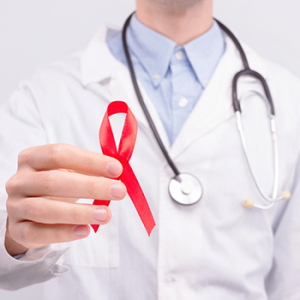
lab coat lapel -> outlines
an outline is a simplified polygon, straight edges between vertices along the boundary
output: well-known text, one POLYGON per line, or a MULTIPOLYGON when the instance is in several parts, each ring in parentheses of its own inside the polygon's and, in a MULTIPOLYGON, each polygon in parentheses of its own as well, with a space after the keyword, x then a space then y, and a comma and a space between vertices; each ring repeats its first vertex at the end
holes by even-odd
MULTIPOLYGON (((112 101, 119 100, 125 101, 129 106, 136 118, 140 126, 142 126, 148 130, 150 139, 154 137, 147 120, 137 98, 136 94, 134 90, 129 71, 126 67, 113 56, 110 51, 105 40, 106 40, 107 32, 111 29, 103 25, 99 30, 82 54, 80 61, 81 67, 82 83, 90 89, 95 89, 95 93, 99 85, 106 85, 108 80, 108 90, 106 96, 108 103, 112 101)), ((163 142, 167 149, 169 149, 169 142, 162 123, 151 101, 142 86, 139 84, 140 89, 147 107, 163 142)), ((100 93, 103 95, 103 88, 100 93)))
MULTIPOLYGON (((150 138, 155 138, 151 130, 148 122, 142 109, 135 92, 128 69, 123 66, 122 65, 112 77, 110 84, 110 91, 113 96, 113 99, 117 99, 125 101, 129 106, 136 118, 139 124, 145 128, 148 132, 150 138)), ((154 106, 145 91, 143 87, 138 83, 139 87, 143 97, 145 103, 158 132, 167 150, 169 150, 169 141, 166 133, 162 123, 158 114, 154 106)))
MULTIPOLYGON (((244 68, 238 51, 232 41, 226 36, 226 50, 218 65, 218 66, 209 84, 206 88, 191 114, 182 128, 173 145, 170 151, 170 154, 173 159, 197 139, 215 128, 233 116, 234 112, 232 104, 232 81, 235 74, 244 68)), ((239 85, 244 86, 251 82, 256 81, 252 78, 244 78, 239 81, 239 85)), ((251 50, 249 55, 254 66, 259 68, 259 71, 262 71, 260 66, 251 55, 251 50)))
MULTIPOLYGON (((212 78, 191 114, 184 125, 171 148, 166 133, 156 110, 148 96, 141 85, 139 85, 142 95, 160 136, 171 157, 174 158, 178 155, 192 143, 201 136, 207 133, 234 115, 232 104, 231 95, 231 85, 234 74, 243 69, 242 62, 238 51, 232 41, 226 36, 226 50, 212 78)), ((105 40, 107 33, 110 29, 102 26, 81 56, 81 61, 82 83, 92 89, 95 88, 95 84, 100 85, 108 81, 108 90, 106 96, 108 103, 115 100, 123 100, 127 103, 136 117, 139 124, 149 131, 149 139, 154 137, 147 120, 136 96, 128 69, 112 55, 105 40)), ((260 61, 246 45, 243 45, 252 67, 266 76, 260 63, 260 61)), ((248 82, 253 82, 253 79, 244 78, 238 82, 242 85, 248 82)), ((103 88, 100 93, 103 95, 103 88)))

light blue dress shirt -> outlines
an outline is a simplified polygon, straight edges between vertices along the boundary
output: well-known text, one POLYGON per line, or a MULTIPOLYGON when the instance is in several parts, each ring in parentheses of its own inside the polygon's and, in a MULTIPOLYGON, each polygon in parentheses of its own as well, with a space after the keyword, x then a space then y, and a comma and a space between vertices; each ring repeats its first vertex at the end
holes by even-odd
MULTIPOLYGON (((137 79, 143 87, 149 96, 159 115, 166 131, 171 146, 186 120, 200 98, 205 88, 208 84, 225 50, 226 44, 220 28, 215 21, 209 31, 181 47, 171 40, 144 25, 133 15, 132 19, 127 31, 127 35, 128 45, 137 79)), ((108 46, 114 57, 127 66, 126 60, 122 44, 121 34, 108 41, 108 46)))

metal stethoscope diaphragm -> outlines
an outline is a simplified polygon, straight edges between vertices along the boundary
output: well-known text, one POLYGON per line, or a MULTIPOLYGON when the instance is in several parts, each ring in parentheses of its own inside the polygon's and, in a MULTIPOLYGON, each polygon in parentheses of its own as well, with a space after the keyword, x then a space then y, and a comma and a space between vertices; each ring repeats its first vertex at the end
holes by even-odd
POLYGON ((171 195, 172 199, 179 203, 183 205, 189 205, 197 203, 201 198, 203 193, 203 189, 201 184, 196 177, 190 174, 185 173, 181 173, 170 180, 169 187, 169 194, 171 195))
MULTIPOLYGON (((237 125, 246 159, 253 179, 260 194, 270 204, 266 205, 257 204, 253 201, 249 199, 244 201, 244 206, 248 208, 253 207, 264 210, 272 208, 277 201, 284 200, 288 200, 291 196, 290 192, 285 191, 279 196, 277 196, 279 176, 279 160, 275 120, 275 111, 271 94, 267 83, 263 76, 257 72, 250 69, 246 55, 241 45, 235 36, 227 27, 217 20, 216 21, 221 29, 229 36, 235 45, 239 52, 245 69, 236 74, 233 79, 232 88, 232 96, 233 106, 236 117, 237 125), (262 190, 259 185, 254 174, 249 158, 245 137, 241 120, 241 109, 237 94, 237 88, 238 80, 244 76, 248 76, 256 78, 262 85, 270 107, 271 117, 270 116, 271 127, 271 131, 274 149, 274 165, 275 167, 272 197, 268 197, 262 190)), ((169 186, 169 193, 172 199, 178 203, 184 205, 191 205, 197 203, 201 198, 203 194, 203 189, 199 180, 193 175, 186 173, 180 173, 173 161, 170 157, 161 139, 154 123, 147 108, 139 88, 130 55, 127 43, 126 34, 131 18, 133 14, 131 14, 126 21, 123 27, 122 36, 123 45, 132 81, 137 97, 145 115, 152 131, 159 146, 170 167, 173 171, 175 175, 170 181, 169 186)))

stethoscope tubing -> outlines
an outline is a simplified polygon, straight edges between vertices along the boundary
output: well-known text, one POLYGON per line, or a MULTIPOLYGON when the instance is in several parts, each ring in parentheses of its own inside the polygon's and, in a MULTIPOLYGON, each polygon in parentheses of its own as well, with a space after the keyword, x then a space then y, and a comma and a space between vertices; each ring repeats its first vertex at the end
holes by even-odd
POLYGON ((161 150, 169 165, 177 178, 180 173, 178 169, 175 164, 170 157, 167 150, 164 145, 162 141, 154 123, 147 108, 139 88, 133 66, 129 51, 127 44, 127 40, 126 33, 131 19, 134 13, 134 11, 128 18, 125 23, 123 28, 122 35, 123 49, 124 47, 125 54, 129 69, 132 81, 138 100, 141 106, 147 120, 156 140, 161 150))
MULTIPOLYGON (((271 204, 267 205, 260 205, 253 202, 253 207, 259 208, 264 210, 269 209, 274 206, 274 203, 284 199, 282 196, 277 197, 278 190, 279 168, 279 160, 276 129, 275 120, 275 110, 270 90, 266 81, 262 75, 255 71, 251 70, 245 53, 240 43, 233 33, 223 24, 219 21, 215 19, 215 20, 223 31, 231 38, 239 52, 243 63, 244 69, 239 72, 234 76, 232 84, 232 101, 234 110, 236 115, 237 127, 240 134, 242 145, 251 174, 255 184, 261 196, 271 204), (262 85, 264 89, 266 97, 268 101, 271 114, 270 121, 271 119, 271 129, 273 141, 274 163, 274 180, 272 197, 268 197, 261 189, 257 181, 249 158, 247 145, 241 119, 241 110, 240 103, 238 99, 237 87, 239 79, 244 76, 250 76, 256 78, 262 85)), ((134 12, 127 18, 127 19, 123 27, 122 34, 122 42, 132 81, 136 95, 155 138, 160 148, 170 167, 175 174, 174 179, 180 182, 180 172, 171 158, 161 139, 159 134, 147 108, 138 85, 132 62, 127 44, 126 32, 134 12)))
POLYGON ((253 170, 251 162, 250 162, 248 149, 244 132, 241 119, 241 113, 237 110, 236 115, 237 127, 240 134, 241 139, 243 148, 245 155, 246 160, 255 184, 262 197, 266 200, 270 202, 276 202, 282 200, 283 200, 283 196, 281 196, 277 197, 278 191, 279 168, 278 151, 277 136, 276 132, 275 117, 273 116, 271 117, 271 121, 270 125, 271 129, 273 142, 274 162, 274 178, 272 198, 267 196, 262 190, 257 180, 253 170))

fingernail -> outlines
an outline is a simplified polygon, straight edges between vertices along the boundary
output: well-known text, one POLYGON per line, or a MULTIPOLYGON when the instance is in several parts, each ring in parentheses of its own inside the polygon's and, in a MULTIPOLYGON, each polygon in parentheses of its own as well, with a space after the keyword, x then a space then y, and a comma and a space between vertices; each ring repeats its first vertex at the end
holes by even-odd
POLYGON ((122 171, 122 167, 120 163, 116 162, 109 162, 106 167, 107 171, 111 176, 115 177, 121 174, 122 171))
POLYGON ((86 236, 88 234, 88 230, 86 226, 84 225, 79 225, 80 226, 76 226, 74 229, 74 231, 73 231, 75 236, 86 236))
POLYGON ((94 210, 93 214, 93 218, 98 221, 102 221, 103 222, 107 220, 107 216, 108 216, 107 210, 103 208, 99 208, 99 209, 94 210))
POLYGON ((116 198, 122 198, 124 196, 125 192, 125 190, 124 185, 118 182, 110 186, 109 190, 111 195, 116 198))

